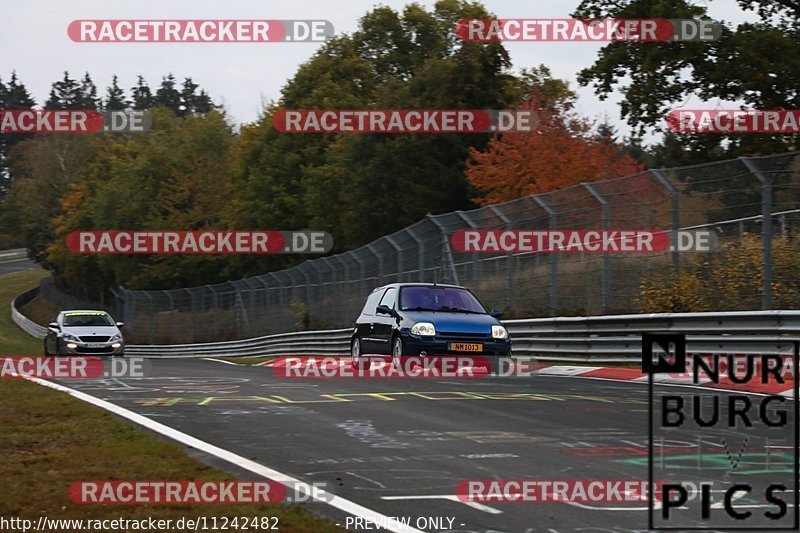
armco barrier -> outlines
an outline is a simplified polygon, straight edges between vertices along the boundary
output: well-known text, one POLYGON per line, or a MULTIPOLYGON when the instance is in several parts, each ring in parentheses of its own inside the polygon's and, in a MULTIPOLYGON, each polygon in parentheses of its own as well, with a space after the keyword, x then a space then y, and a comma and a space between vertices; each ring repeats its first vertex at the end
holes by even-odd
POLYGON ((27 249, 23 248, 21 249, 0 250, 0 260, 10 259, 15 258, 27 258, 27 249))
POLYGON ((18 310, 18 306, 23 305, 31 300, 38 294, 39 288, 37 287, 18 296, 11 301, 11 313, 12 319, 19 327, 32 336, 43 340, 47 333, 47 328, 36 323, 27 318, 18 310))
MULTIPOLYGON (((617 362, 638 362, 641 358, 641 332, 668 331, 686 333, 693 349, 705 351, 728 350, 738 341, 747 341, 736 348, 737 353, 790 353, 791 345, 786 340, 800 337, 800 311, 783 310, 703 313, 670 313, 524 319, 504 321, 513 342, 513 355, 533 356, 541 360, 600 363, 617 362)), ((128 345, 125 354, 152 357, 198 357, 221 356, 252 357, 275 355, 347 355, 352 328, 295 332, 234 341, 178 345, 128 345)), ((23 316, 15 307, 35 296, 35 289, 19 296, 12 303, 12 318, 25 332, 42 339, 48 330, 23 316)))

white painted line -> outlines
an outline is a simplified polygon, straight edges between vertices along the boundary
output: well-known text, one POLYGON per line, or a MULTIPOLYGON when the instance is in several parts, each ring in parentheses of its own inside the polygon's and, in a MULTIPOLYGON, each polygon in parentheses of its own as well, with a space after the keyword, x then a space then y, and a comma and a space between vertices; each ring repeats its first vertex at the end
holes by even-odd
POLYGON ((210 358, 202 358, 205 360, 218 362, 227 364, 231 365, 242 366, 246 366, 236 362, 228 361, 222 359, 210 358))
POLYGON ((464 504, 475 509, 491 514, 503 514, 500 510, 481 503, 470 501, 465 501, 458 498, 457 495, 413 495, 411 496, 384 496, 380 499, 387 500, 415 500, 436 499, 449 500, 464 504))
POLYGON ((550 366, 536 370, 536 374, 551 375, 556 375, 571 376, 578 375, 601 369, 603 367, 577 366, 550 366))
MULTIPOLYGON (((264 477, 284 484, 291 488, 299 487, 302 492, 309 484, 229 451, 206 442, 117 405, 62 385, 38 378, 28 377, 29 380, 44 386, 67 393, 76 398, 111 412, 186 445, 197 449, 264 477)), ((390 517, 367 508, 344 498, 330 494, 323 490, 316 488, 319 500, 349 514, 382 524, 391 524, 390 517)), ((425 532, 398 522, 398 524, 384 527, 388 530, 397 533, 423 533, 425 532)))

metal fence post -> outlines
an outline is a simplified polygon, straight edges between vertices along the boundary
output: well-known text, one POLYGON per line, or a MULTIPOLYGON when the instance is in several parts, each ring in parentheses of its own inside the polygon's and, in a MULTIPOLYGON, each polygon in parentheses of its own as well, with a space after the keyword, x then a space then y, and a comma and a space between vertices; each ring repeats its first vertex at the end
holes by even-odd
MULTIPOLYGON (((473 274, 473 283, 476 287, 476 290, 480 290, 481 275, 480 274, 480 260, 478 252, 474 252, 470 255, 472 256, 473 274)), ((466 213, 460 210, 455 213, 468 225, 470 229, 478 229, 478 226, 470 220, 466 213)))
MULTIPOLYGON (((550 312, 551 316, 556 313, 559 305, 558 298, 559 294, 558 271, 558 254, 551 250, 549 254, 550 279, 549 302, 550 312)), ((558 220, 558 213, 541 198, 535 194, 528 196, 537 203, 548 215, 548 227, 551 231, 557 229, 558 220)))
POLYGON ((365 287, 366 280, 365 269, 365 265, 362 259, 359 258, 357 254, 357 250, 351 253, 353 258, 359 266, 360 276, 359 280, 360 280, 362 294, 366 294, 368 293, 365 287))
POLYGON ((153 299, 150 291, 143 292, 148 299, 148 304, 149 326, 149 344, 154 344, 155 313, 154 312, 153 299))
MULTIPOLYGON (((441 255, 442 259, 442 263, 449 259, 449 263, 453 279, 452 282, 457 285, 459 285, 458 276, 452 256, 452 253, 449 240, 444 226, 436 219, 437 218, 429 213, 426 216, 427 219, 431 220, 440 232, 442 239, 442 251, 441 255)), ((444 272, 445 266, 442 264, 441 267, 444 272)), ((433 281, 437 281, 435 277, 433 281)))
POLYGON ((378 286, 383 285, 384 275, 384 264, 383 257, 378 253, 375 250, 373 243, 367 244, 367 249, 371 252, 373 256, 377 257, 378 261, 379 270, 378 281, 378 286))
POLYGON ((412 238, 417 244, 418 256, 418 274, 420 282, 424 281, 424 269, 425 271, 424 262, 425 255, 424 252, 424 242, 418 236, 416 232, 412 230, 412 226, 407 228, 406 227, 406 231, 412 238))
POLYGON ((672 232, 670 236, 672 268, 677 275, 680 268, 680 253, 678 245, 678 232, 680 228, 680 209, 679 205, 680 199, 680 194, 677 188, 662 174, 661 170, 649 170, 654 175, 661 185, 665 187, 670 194, 671 202, 672 232))
POLYGON ((386 239, 395 250, 396 254, 397 261, 396 270, 396 281, 401 283, 402 261, 402 249, 397 243, 392 236, 386 236, 386 239))
POLYGON ((772 198, 772 184, 770 179, 760 171, 760 169, 748 158, 743 157, 739 158, 755 177, 759 180, 762 185, 762 246, 763 250, 762 259, 763 282, 762 297, 762 310, 768 310, 772 309, 772 198))
MULTIPOLYGON (((602 311, 606 312, 609 306, 610 292, 610 257, 608 251, 603 251, 603 264, 601 276, 601 287, 602 311)), ((609 205, 603 196, 599 194, 593 186, 588 183, 584 182, 580 184, 597 200, 601 207, 601 217, 603 229, 606 230, 610 229, 610 218, 609 205)))

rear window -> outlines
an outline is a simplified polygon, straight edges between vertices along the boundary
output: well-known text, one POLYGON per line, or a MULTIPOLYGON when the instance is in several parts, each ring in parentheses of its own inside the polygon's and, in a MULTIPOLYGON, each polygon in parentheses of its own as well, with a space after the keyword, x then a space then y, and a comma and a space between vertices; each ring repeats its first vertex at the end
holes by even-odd
POLYGON ((486 313, 484 308, 473 294, 466 289, 447 287, 436 287, 413 286, 402 288, 400 295, 401 310, 411 310, 415 309, 426 310, 461 311, 466 311, 478 313, 486 313))
POLYGON ((369 296, 363 309, 362 310, 362 314, 367 315, 374 315, 379 299, 384 292, 381 290, 376 290, 369 296))

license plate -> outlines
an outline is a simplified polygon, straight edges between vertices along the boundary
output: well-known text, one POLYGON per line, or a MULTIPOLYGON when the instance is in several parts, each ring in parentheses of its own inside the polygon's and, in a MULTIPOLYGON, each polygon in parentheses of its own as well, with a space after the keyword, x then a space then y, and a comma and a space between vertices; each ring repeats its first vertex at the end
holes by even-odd
POLYGON ((90 343, 86 344, 87 349, 88 348, 102 348, 106 347, 106 345, 102 343, 90 343))
POLYGON ((449 349, 453 351, 476 352, 481 352, 484 346, 480 343, 449 343, 449 349))

